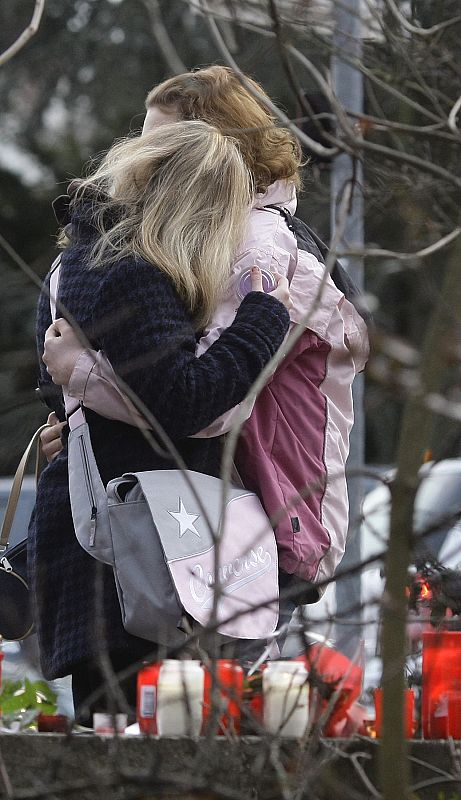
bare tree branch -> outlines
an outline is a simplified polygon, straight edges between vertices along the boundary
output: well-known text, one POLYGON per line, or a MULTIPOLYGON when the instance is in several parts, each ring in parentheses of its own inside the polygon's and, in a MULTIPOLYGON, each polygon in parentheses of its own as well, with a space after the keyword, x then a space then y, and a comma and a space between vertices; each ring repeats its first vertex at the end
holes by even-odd
POLYGON ((461 227, 457 227, 452 231, 432 244, 426 247, 412 253, 405 253, 383 249, 369 247, 361 248, 348 247, 346 251, 341 251, 338 253, 339 257, 344 256, 375 257, 395 258, 400 261, 411 261, 416 259, 425 258, 435 253, 456 239, 461 233, 461 227))
POLYGON ((0 55, 0 67, 4 64, 20 51, 35 34, 38 30, 45 6, 45 0, 35 0, 35 5, 33 15, 31 21, 27 27, 10 47, 0 55))
POLYGON ((166 63, 173 74, 180 74, 187 72, 187 68, 180 57, 178 52, 171 39, 164 23, 160 6, 158 0, 142 0, 150 18, 152 32, 166 63))
MULTIPOLYGON (((330 86, 320 73, 311 63, 297 48, 290 46, 289 50, 316 78, 320 87, 324 91, 336 113, 349 145, 353 148, 359 148, 381 154, 393 161, 406 163, 416 168, 420 171, 429 173, 451 183, 461 189, 461 179, 441 166, 409 153, 369 141, 358 135, 357 128, 353 128, 348 121, 346 112, 339 105, 330 86)), ((440 123, 440 118, 428 112, 432 119, 440 123)), ((370 75, 370 70, 363 70, 365 75, 370 75)), ((361 64, 357 62, 357 68, 362 69, 361 64)))
POLYGON ((460 132, 456 123, 457 117, 461 109, 461 94, 455 103, 452 108, 448 117, 448 125, 453 132, 460 132))
POLYGON ((440 121, 440 117, 396 88, 377 76, 373 70, 365 66, 363 63, 355 62, 356 67, 361 70, 364 76, 381 88, 385 92, 399 100, 404 104, 430 119, 434 122, 439 123, 440 121))
POLYGON ((357 131, 349 120, 346 112, 338 101, 330 84, 322 75, 319 69, 317 69, 309 59, 294 46, 290 45, 287 49, 306 68, 316 81, 319 87, 323 92, 329 101, 339 123, 342 129, 352 142, 357 142, 357 131))
POLYGON ((249 92, 255 97, 285 126, 295 133, 301 142, 313 152, 320 156, 326 156, 330 157, 338 153, 338 148, 327 148, 312 139, 302 131, 274 104, 267 98, 258 93, 248 81, 229 51, 214 19, 208 11, 209 9, 207 0, 200 0, 202 7, 206 13, 206 19, 214 40, 227 64, 231 66, 238 78, 249 92))
MULTIPOLYGON (((347 114, 362 123, 366 131, 369 127, 372 130, 392 130, 413 135, 438 138, 455 143, 460 143, 460 136, 451 134, 440 129, 446 125, 443 120, 432 125, 418 126, 392 121, 383 116, 379 117, 368 114, 354 112, 347 108, 347 114)), ((298 122, 304 120, 297 120, 298 122)))
POLYGON ((394 0, 386 0, 386 3, 391 12, 403 28, 410 33, 425 37, 431 36, 456 24, 461 23, 461 14, 455 17, 428 28, 422 28, 415 26, 408 22, 408 21, 400 11, 394 0))

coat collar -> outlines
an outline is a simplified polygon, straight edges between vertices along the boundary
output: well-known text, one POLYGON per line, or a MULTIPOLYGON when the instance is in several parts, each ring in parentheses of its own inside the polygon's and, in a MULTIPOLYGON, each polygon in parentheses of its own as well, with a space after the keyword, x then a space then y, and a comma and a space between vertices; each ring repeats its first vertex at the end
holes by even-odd
POLYGON ((278 180, 268 187, 265 193, 257 193, 255 201, 252 207, 261 208, 268 205, 280 205, 286 208, 294 216, 297 206, 296 188, 292 181, 284 180, 278 180))

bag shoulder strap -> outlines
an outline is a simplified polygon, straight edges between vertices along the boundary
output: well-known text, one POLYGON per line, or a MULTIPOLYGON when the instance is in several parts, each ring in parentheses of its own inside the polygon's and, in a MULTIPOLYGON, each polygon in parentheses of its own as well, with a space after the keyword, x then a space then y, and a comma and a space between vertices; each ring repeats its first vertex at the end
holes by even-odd
MULTIPOLYGON (((289 230, 293 233, 297 242, 296 230, 293 217, 289 211, 284 207, 273 204, 269 204, 258 208, 258 210, 262 210, 273 209, 283 217, 289 230)), ((290 263, 289 269, 287 275, 288 282, 290 285, 296 268, 297 260, 296 256, 290 263)), ((296 252, 298 248, 298 245, 296 245, 296 252)), ((297 256, 297 252, 293 255, 297 256)))
MULTIPOLYGON (((49 298, 52 321, 55 322, 57 314, 57 299, 58 295, 61 261, 61 254, 56 258, 51 267, 51 272, 49 286, 49 298)), ((76 401, 70 398, 63 386, 61 387, 66 413, 69 416, 80 408, 80 404, 76 404, 76 401)), ((77 424, 81 424, 81 419, 79 419, 77 424)))
POLYGON ((9 538, 24 478, 25 470, 34 446, 36 447, 36 456, 35 473, 36 483, 38 482, 40 453, 39 442, 40 433, 49 426, 45 423, 36 430, 26 448, 16 471, 13 481, 2 525, 0 536, 0 552, 4 552, 8 546, 9 538))
POLYGON ((56 321, 56 309, 59 280, 61 261, 61 254, 59 254, 53 263, 50 269, 49 296, 52 321, 56 321))
POLYGON ((272 209, 278 212, 284 218, 288 228, 294 235, 296 239, 298 248, 314 255, 321 263, 325 263, 329 250, 327 246, 304 221, 294 216, 284 207, 273 204, 261 207, 261 210, 272 209))
POLYGON ((269 204, 260 208, 262 210, 269 209, 273 209, 276 211, 284 218, 288 228, 292 232, 296 235, 296 232, 293 215, 285 207, 274 204, 269 204))

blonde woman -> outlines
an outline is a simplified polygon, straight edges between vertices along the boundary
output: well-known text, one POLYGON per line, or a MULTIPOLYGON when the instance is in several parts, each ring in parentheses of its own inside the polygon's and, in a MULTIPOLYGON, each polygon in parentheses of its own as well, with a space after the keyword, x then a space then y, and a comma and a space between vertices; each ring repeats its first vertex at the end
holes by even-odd
MULTIPOLYGON (((227 286, 236 247, 242 238, 252 200, 252 181, 235 142, 204 122, 169 123, 152 134, 118 143, 108 152, 99 169, 81 184, 71 204, 71 240, 62 257, 59 298, 80 325, 94 348, 105 352, 114 368, 156 417, 175 444, 189 468, 216 476, 220 470, 220 440, 189 438, 243 399, 255 378, 281 344, 289 326, 287 281, 281 277, 272 295, 264 294, 257 270, 252 291, 243 302, 232 325, 200 359, 195 356, 196 336, 209 322, 227 286)), ((95 591, 98 564, 79 547, 74 535, 67 486, 67 450, 66 445, 42 474, 29 534, 29 561, 43 674, 49 679, 72 673, 75 708, 102 683, 98 658, 105 647, 117 672, 146 655, 155 646, 124 632, 111 568, 103 568, 103 617, 96 616, 95 591)), ((126 471, 171 468, 171 461, 156 454, 135 428, 88 411, 87 416, 98 466, 104 483, 126 471)), ((48 298, 44 292, 39 301, 37 329, 39 355, 43 353, 45 333, 51 322, 48 298)), ((129 701, 134 704, 134 683, 128 687, 129 701)), ((51 381, 42 364, 42 384, 51 381)))

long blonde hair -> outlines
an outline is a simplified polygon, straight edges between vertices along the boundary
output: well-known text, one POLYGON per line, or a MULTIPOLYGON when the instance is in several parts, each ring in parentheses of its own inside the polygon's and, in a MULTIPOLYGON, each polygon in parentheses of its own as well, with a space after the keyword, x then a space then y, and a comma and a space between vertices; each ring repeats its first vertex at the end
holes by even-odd
MULTIPOLYGON (((215 65, 171 77, 153 88, 147 96, 146 107, 158 106, 177 110, 183 120, 202 120, 216 127, 224 134, 232 136, 238 141, 240 149, 253 178, 257 192, 265 192, 274 181, 283 179, 292 181, 297 187, 301 187, 300 169, 302 157, 300 144, 291 131, 278 125, 276 120, 264 104, 245 87, 231 68, 219 65, 215 65)), ((262 87, 246 75, 246 80, 256 94, 269 99, 262 87)))
POLYGON ((243 238, 253 195, 251 176, 236 144, 231 138, 224 136, 215 128, 201 121, 169 123, 142 137, 120 140, 107 153, 98 169, 80 184, 75 202, 98 191, 98 199, 94 205, 93 216, 99 235, 90 257, 90 266, 97 267, 127 256, 138 256, 155 265, 168 275, 191 315, 196 329, 201 330, 210 319, 227 286, 236 249, 243 238))

